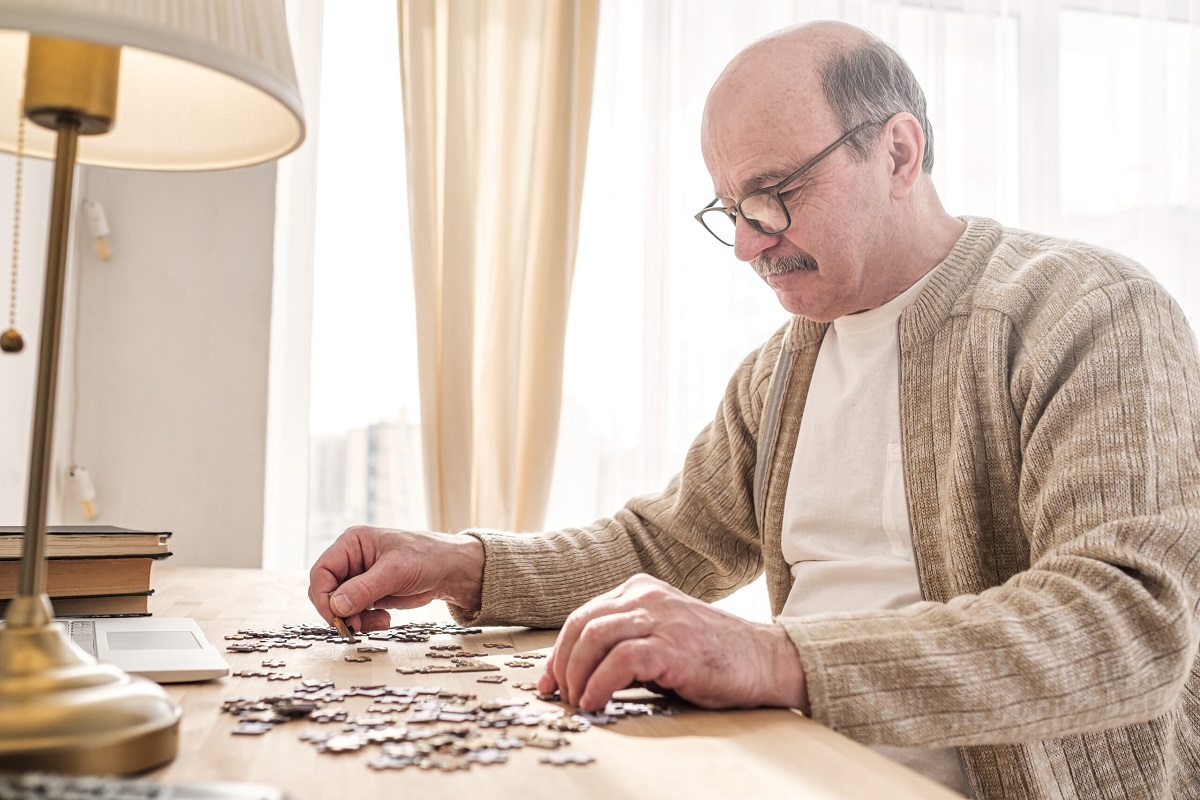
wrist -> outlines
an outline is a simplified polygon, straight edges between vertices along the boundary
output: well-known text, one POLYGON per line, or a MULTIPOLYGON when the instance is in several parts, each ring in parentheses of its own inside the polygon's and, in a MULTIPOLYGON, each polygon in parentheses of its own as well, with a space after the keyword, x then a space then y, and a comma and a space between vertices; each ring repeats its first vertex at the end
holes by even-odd
POLYGON ((768 684, 765 688, 768 693, 766 705, 796 709, 806 716, 811 716, 806 677, 797 647, 783 627, 777 624, 764 624, 768 647, 768 684))
POLYGON ((481 608, 484 559, 484 551, 482 543, 474 536, 463 534, 445 534, 449 546, 447 578, 441 597, 445 601, 472 613, 477 611, 481 608))

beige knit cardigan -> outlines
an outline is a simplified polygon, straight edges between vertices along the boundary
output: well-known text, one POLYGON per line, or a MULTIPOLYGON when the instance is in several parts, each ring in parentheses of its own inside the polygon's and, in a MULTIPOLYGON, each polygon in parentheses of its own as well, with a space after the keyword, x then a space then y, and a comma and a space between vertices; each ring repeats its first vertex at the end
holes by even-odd
MULTIPOLYGON (((1200 371, 1194 339, 1178 306, 1141 267, 1106 250, 1003 228, 990 219, 966 218, 968 229, 900 322, 902 443, 913 543, 924 601, 903 609, 777 619, 794 641, 805 669, 814 719, 863 743, 957 748, 976 798, 1200 798, 1200 428, 1200 371)), ((660 494, 634 499, 615 515, 584 528, 534 535, 470 530, 486 547, 481 624, 559 625, 573 609, 638 572, 651 573, 702 599, 715 600, 750 582, 765 568, 774 614, 781 612, 792 578, 780 549, 784 500, 800 421, 824 326, 797 317, 739 365, 713 421, 697 437, 678 476, 660 494)))

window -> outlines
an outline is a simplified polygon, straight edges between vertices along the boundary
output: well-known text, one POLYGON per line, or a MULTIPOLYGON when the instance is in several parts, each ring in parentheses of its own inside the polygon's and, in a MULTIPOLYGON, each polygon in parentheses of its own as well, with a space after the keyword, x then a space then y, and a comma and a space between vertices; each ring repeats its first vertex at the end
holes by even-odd
POLYGON ((1200 321, 1200 288, 1192 275, 1200 247, 1200 130, 1200 95, 1197 91, 1200 62, 1200 18, 1169 17, 1163 4, 1158 16, 1078 10, 1062 11, 1059 89, 1061 146, 1061 209, 1063 234, 1102 244, 1137 259, 1151 271, 1181 303, 1194 328, 1200 321))
POLYGON ((353 3, 325 4, 322 36, 320 105, 315 127, 318 145, 312 328, 309 507, 305 563, 311 563, 348 525, 356 523, 425 528, 412 286, 395 0, 361 0, 353 3))

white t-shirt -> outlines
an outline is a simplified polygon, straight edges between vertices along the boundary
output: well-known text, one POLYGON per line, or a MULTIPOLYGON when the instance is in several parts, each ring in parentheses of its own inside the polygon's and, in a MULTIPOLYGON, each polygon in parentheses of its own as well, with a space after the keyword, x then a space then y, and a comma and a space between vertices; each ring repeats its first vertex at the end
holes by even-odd
MULTIPOLYGON (((899 395, 899 345, 898 322, 901 312, 915 300, 932 275, 933 270, 906 291, 879 308, 835 319, 827 329, 817 358, 800 428, 785 501, 781 549, 795 580, 781 616, 790 617, 845 611, 900 608, 922 599, 913 555, 901 451, 899 395)), ((876 750, 962 793, 967 789, 953 748, 925 749, 876 746, 876 750)))

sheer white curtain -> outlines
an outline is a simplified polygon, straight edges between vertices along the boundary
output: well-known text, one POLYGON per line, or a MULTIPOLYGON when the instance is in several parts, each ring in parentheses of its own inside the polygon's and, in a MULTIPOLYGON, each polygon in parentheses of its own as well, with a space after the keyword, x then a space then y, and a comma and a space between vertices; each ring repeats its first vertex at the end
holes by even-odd
MULTIPOLYGON (((734 365, 787 318, 770 291, 690 217, 712 197, 712 186, 699 152, 699 117, 708 88, 730 57, 755 38, 788 24, 819 18, 839 19, 871 30, 902 52, 926 90, 934 131, 935 183, 951 213, 993 216, 1008 225, 1090 240, 1139 258, 1182 302, 1195 323, 1200 320, 1200 285, 1191 277, 1200 247, 1200 1, 1013 0, 841 1, 609 0, 603 6, 579 251, 567 335, 562 426, 547 525, 570 526, 610 514, 634 494, 659 490, 677 469, 693 436, 710 419, 734 365)), ((766 603, 750 594, 730 606, 753 617, 766 613, 766 603)))

